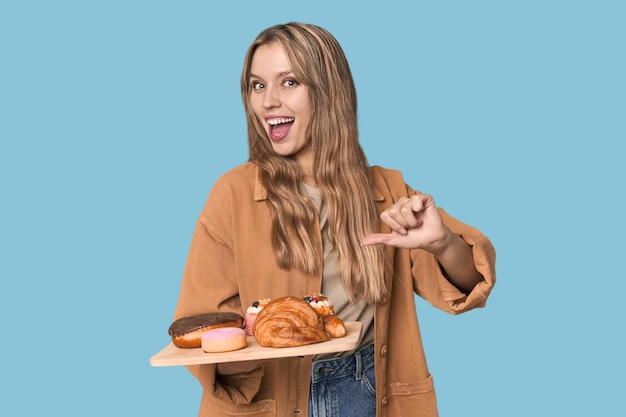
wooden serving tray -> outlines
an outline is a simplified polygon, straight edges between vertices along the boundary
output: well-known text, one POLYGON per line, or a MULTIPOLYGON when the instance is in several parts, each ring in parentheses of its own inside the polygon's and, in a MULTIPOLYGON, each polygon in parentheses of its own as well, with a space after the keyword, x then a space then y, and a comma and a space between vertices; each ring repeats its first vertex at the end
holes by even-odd
POLYGON ((304 356, 353 350, 358 347, 362 326, 362 322, 346 322, 346 336, 339 338, 333 338, 328 341, 297 347, 274 348, 260 346, 253 336, 247 336, 247 346, 241 350, 218 353, 206 353, 201 348, 187 349, 178 348, 171 342, 159 352, 150 358, 150 364, 155 367, 164 366, 174 366, 218 363, 280 358, 287 357, 304 356))

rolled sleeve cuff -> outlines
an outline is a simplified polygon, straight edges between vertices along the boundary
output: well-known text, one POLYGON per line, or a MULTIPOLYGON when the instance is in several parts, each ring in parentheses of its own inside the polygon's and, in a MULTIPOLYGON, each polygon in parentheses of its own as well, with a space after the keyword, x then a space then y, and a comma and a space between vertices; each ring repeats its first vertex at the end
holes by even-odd
POLYGON ((453 314, 459 314, 472 309, 484 307, 494 285, 496 280, 495 271, 495 250, 489 240, 485 236, 476 237, 460 235, 466 243, 470 245, 472 249, 473 259, 475 266, 479 273, 483 276, 484 280, 478 283, 469 294, 465 294, 448 281, 442 272, 438 275, 439 287, 443 297, 449 306, 449 312, 453 314))

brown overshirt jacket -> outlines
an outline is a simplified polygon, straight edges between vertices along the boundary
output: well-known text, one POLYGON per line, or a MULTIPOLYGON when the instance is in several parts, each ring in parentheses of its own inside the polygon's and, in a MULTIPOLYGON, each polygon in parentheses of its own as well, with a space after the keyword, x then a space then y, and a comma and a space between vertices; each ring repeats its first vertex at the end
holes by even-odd
MULTIPOLYGON (((284 271, 277 266, 270 241, 271 231, 265 190, 257 178, 257 167, 252 163, 246 163, 223 175, 215 184, 197 221, 184 274, 174 319, 212 311, 231 311, 244 315, 247 307, 259 298, 276 298, 287 295, 303 296, 320 290, 322 277, 306 275, 298 271, 284 271)), ((475 266, 485 279, 468 296, 446 281, 434 256, 422 250, 409 250, 386 247, 388 262, 393 262, 395 271, 390 298, 375 307, 375 359, 377 416, 438 416, 433 380, 427 367, 416 315, 414 292, 438 308, 452 314, 458 314, 477 307, 483 307, 495 281, 495 251, 489 240, 478 231, 456 220, 440 209, 445 224, 472 246, 475 266)), ((199 416, 307 416, 310 379, 311 357, 297 357, 261 362, 253 371, 225 376, 216 374, 214 365, 188 366, 203 388, 199 416)), ((400 198, 417 193, 405 184, 399 171, 373 167, 372 172, 378 211, 382 211, 400 198)), ((381 222, 380 231, 387 233, 391 230, 381 222)))

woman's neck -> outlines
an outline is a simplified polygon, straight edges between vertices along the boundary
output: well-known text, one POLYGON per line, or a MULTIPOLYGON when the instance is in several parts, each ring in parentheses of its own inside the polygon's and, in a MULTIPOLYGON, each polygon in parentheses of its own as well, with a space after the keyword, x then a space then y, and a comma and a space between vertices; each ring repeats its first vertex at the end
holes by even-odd
POLYGON ((315 178, 313 167, 313 154, 311 149, 308 147, 295 154, 293 157, 300 170, 302 181, 308 185, 317 188, 317 182, 315 178))

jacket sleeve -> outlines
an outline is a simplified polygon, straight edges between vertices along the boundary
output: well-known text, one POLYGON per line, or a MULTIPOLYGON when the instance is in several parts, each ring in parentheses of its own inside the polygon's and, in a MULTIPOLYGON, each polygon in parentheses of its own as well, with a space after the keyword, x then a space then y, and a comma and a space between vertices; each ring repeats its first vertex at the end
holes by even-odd
MULTIPOLYGON (((232 201, 228 187, 222 184, 216 183, 196 224, 183 274, 178 302, 174 314, 174 320, 183 317, 215 311, 227 311, 242 314, 235 268, 231 225, 232 201)), ((195 365, 186 367, 199 381, 203 388, 216 398, 236 404, 248 404, 259 390, 263 371, 260 365, 249 372, 230 375, 217 375, 215 365, 195 365)))
POLYGON ((484 280, 476 285, 469 295, 459 290, 446 279, 435 257, 431 254, 422 250, 411 250, 411 256, 412 272, 415 292, 434 306, 451 314, 459 314, 475 308, 484 307, 487 299, 496 281, 495 266, 495 250, 489 239, 478 230, 463 223, 446 213, 443 209, 439 208, 444 224, 454 233, 462 237, 472 249, 474 263, 479 273, 483 276, 484 280))
MULTIPOLYGON (((495 250, 489 239, 478 230, 459 221, 446 213, 443 209, 439 208, 443 222, 450 230, 463 238, 472 248, 474 263, 477 269, 484 277, 484 281, 476 285, 474 289, 468 294, 463 293, 448 281, 444 275, 435 256, 423 250, 417 249, 408 251, 414 290, 416 294, 423 298, 436 307, 451 314, 458 314, 479 307, 483 307, 495 283, 495 250)), ((399 171, 386 169, 381 167, 374 167, 372 171, 374 184, 378 194, 380 203, 379 210, 384 210, 400 198, 421 193, 406 184, 402 175, 399 171)), ((396 249, 403 252, 405 249, 396 249)))

